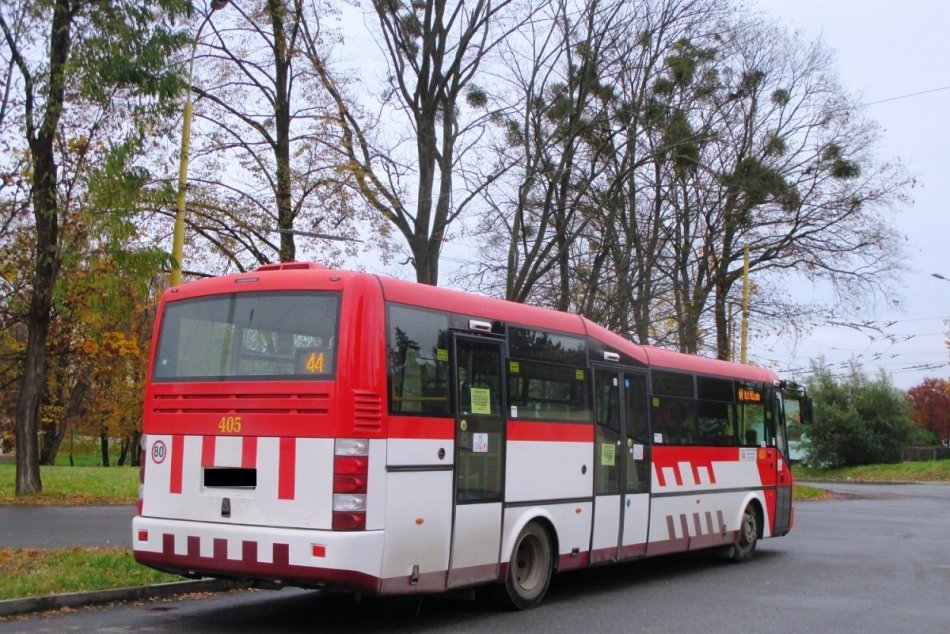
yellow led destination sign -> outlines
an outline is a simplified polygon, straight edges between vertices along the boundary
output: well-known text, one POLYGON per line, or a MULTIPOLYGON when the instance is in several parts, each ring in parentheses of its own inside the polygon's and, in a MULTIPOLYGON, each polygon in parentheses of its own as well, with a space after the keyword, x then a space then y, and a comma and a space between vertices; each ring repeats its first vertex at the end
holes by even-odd
POLYGON ((738 390, 738 401, 743 402, 762 402, 762 396, 760 392, 746 387, 740 387, 738 390))

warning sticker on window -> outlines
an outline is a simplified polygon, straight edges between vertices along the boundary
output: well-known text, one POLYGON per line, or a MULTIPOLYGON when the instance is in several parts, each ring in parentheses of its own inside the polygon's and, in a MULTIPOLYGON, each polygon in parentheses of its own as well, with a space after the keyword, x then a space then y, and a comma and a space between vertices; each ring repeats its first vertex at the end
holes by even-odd
POLYGON ((616 447, 612 444, 606 443, 601 445, 601 466, 615 466, 616 462, 616 447))
POLYGON ((484 388, 478 388, 470 387, 471 409, 471 413, 476 414, 491 415, 491 393, 490 389, 484 388))

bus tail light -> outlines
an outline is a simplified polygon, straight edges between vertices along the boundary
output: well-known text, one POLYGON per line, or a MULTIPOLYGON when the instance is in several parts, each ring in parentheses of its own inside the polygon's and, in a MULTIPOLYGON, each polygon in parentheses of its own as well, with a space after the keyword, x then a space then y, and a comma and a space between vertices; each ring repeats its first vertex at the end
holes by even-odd
POLYGON ((334 512, 332 529, 340 531, 353 531, 365 529, 365 513, 354 513, 334 512))
POLYGON ((367 488, 366 475, 344 475, 334 474, 334 485, 333 489, 335 493, 365 493, 367 488))
POLYGON ((365 439, 336 439, 335 445, 333 491, 332 530, 364 530, 366 523, 366 499, 368 476, 368 456, 369 442, 365 439))

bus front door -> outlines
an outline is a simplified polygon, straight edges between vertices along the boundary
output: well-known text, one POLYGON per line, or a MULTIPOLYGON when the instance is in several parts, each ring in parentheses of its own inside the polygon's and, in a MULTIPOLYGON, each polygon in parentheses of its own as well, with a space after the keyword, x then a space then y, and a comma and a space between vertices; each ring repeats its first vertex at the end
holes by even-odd
POLYGON ((502 412, 503 394, 503 343, 493 339, 456 335, 454 339, 454 377, 456 413, 455 454, 455 481, 452 542, 447 586, 451 588, 497 579, 501 540, 503 477, 505 446, 505 420, 502 412))
POLYGON ((615 561, 645 554, 649 516, 650 447, 647 439, 645 375, 637 372, 603 368, 596 368, 594 374, 596 437, 594 463, 595 495, 594 526, 592 536, 591 563, 615 561))

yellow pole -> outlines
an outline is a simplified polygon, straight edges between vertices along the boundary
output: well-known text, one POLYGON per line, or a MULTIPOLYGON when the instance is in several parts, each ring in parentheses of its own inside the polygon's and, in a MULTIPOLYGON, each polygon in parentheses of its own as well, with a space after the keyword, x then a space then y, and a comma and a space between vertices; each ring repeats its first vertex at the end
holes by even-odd
POLYGON ((744 249, 743 284, 742 318, 741 325, 741 333, 740 362, 744 364, 748 362, 747 355, 748 323, 749 311, 749 248, 747 244, 744 249))
POLYGON ((188 96, 184 107, 178 186, 172 253, 171 286, 176 286, 181 283, 185 226, 185 216, 188 160, 190 145, 190 136, 192 105, 190 90, 191 77, 189 77, 188 96))
POLYGON ((176 201, 176 212, 173 237, 172 254, 172 264, 170 280, 171 287, 181 284, 185 227, 185 216, 188 162, 190 146, 190 137, 192 113, 192 105, 191 88, 193 76, 193 69, 198 43, 205 25, 209 22, 213 12, 227 6, 228 0, 212 0, 210 4, 210 11, 200 25, 193 42, 189 63, 186 100, 184 108, 183 117, 178 186, 176 201))

